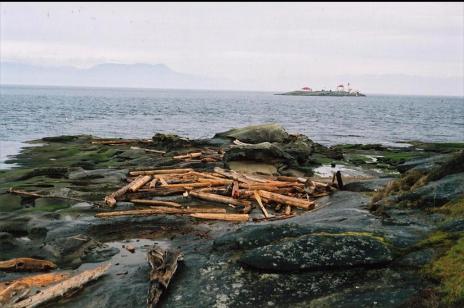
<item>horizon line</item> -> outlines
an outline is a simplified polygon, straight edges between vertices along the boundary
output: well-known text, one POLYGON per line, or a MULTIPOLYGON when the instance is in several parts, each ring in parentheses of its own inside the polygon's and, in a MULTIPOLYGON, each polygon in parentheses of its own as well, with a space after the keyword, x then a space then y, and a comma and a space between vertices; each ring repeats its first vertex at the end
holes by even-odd
MULTIPOLYGON (((281 93, 280 91, 262 90, 231 89, 192 88, 164 88, 142 87, 118 86, 94 86, 72 85, 44 85, 22 84, 4 84, 0 82, 0 87, 25 87, 48 88, 70 88, 93 89, 115 89, 138 90, 152 90, 193 91, 204 91, 227 92, 252 92, 271 93, 276 94, 281 93)), ((449 94, 445 95, 443 94, 439 95, 435 94, 406 94, 384 93, 375 93, 363 92, 363 94, 367 94, 375 96, 416 96, 439 97, 445 97, 464 98, 464 95, 455 95, 449 94)))

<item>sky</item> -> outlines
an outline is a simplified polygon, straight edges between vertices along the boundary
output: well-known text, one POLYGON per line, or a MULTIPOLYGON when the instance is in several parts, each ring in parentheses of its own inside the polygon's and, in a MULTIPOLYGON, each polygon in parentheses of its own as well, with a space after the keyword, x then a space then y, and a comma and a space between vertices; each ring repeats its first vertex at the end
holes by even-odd
POLYGON ((6 3, 1 5, 0 55, 2 61, 7 61, 54 66, 67 65, 83 68, 106 62, 121 63, 163 63, 175 71, 202 76, 229 80, 242 88, 258 90, 293 89, 308 85, 314 88, 334 88, 337 83, 351 81, 352 85, 368 92, 401 93, 410 90, 419 94, 439 94, 464 95, 464 3, 230 3, 6 3))

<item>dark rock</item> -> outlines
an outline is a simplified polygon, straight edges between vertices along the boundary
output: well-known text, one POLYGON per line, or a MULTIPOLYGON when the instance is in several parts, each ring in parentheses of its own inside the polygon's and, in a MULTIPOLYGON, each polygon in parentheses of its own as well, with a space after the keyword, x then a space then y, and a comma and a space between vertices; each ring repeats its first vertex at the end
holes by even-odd
POLYGON ((314 150, 313 141, 306 136, 300 134, 298 135, 289 135, 288 139, 285 143, 281 144, 281 149, 295 158, 300 165, 303 165, 309 162, 310 157, 314 150))
POLYGON ((436 255, 435 251, 431 248, 427 248, 421 250, 412 252, 394 261, 395 266, 396 265, 403 266, 410 268, 414 268, 415 267, 420 268, 431 262, 436 255))
POLYGON ((154 145, 161 148, 171 150, 169 149, 181 148, 191 146, 191 142, 189 139, 181 137, 175 134, 169 134, 157 133, 152 137, 153 143, 154 145))
POLYGON ((384 243, 382 238, 361 234, 327 234, 311 234, 302 236, 295 239, 286 239, 281 242, 253 249, 245 253, 239 260, 243 264, 259 269, 278 271, 287 271, 310 270, 335 267, 336 268, 344 268, 356 266, 385 265, 393 259, 390 251, 384 243))
POLYGON ((440 230, 447 232, 463 232, 464 230, 464 219, 459 219, 457 220, 447 221, 439 227, 439 231, 440 230))
POLYGON ((430 172, 434 168, 443 164, 450 159, 451 155, 445 154, 447 155, 437 155, 427 158, 409 160, 401 164, 396 167, 399 172, 403 173, 407 171, 413 169, 425 173, 430 172))
POLYGON ((410 307, 408 303, 410 299, 417 295, 417 292, 424 287, 425 282, 419 275, 409 272, 396 272, 388 269, 386 270, 370 271, 366 276, 366 280, 361 282, 354 282, 353 285, 340 291, 338 290, 329 295, 320 297, 300 307, 321 308, 327 308, 331 307, 342 308, 375 307, 410 307))
POLYGON ((281 143, 288 139, 288 134, 282 126, 278 124, 263 124, 261 125, 247 126, 247 127, 232 129, 228 131, 216 134, 213 138, 227 138, 232 140, 237 139, 242 142, 255 144, 265 142, 274 142, 281 143))
POLYGON ((297 164, 295 158, 285 152, 278 146, 274 144, 267 142, 262 142, 264 143, 246 145, 234 146, 225 151, 224 160, 226 163, 232 161, 239 161, 243 160, 261 162, 274 163, 287 163, 291 165, 297 164))
POLYGON ((18 180, 25 180, 33 177, 40 176, 46 176, 52 178, 64 178, 68 172, 70 168, 62 167, 45 167, 41 168, 36 168, 22 176, 17 179, 18 180))
POLYGON ((62 136, 45 137, 41 139, 42 141, 49 142, 65 143, 75 141, 79 138, 79 136, 65 135, 60 135, 62 136))
POLYGON ((411 192, 398 196, 398 201, 405 201, 414 202, 417 206, 434 207, 438 207, 463 195, 464 195, 464 173, 458 173, 443 177, 440 180, 431 182, 411 192))
POLYGON ((395 178, 380 178, 378 179, 368 180, 353 182, 348 183, 344 185, 344 190, 358 192, 370 192, 377 191, 381 189, 388 183, 393 180, 395 180, 395 178))

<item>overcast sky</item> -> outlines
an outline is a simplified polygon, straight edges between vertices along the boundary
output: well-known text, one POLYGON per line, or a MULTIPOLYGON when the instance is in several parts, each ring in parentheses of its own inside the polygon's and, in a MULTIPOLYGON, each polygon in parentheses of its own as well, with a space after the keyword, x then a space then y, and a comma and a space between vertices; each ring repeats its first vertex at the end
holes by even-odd
POLYGON ((162 63, 179 72, 233 80, 257 89, 270 89, 305 85, 309 83, 316 88, 340 81, 340 76, 396 75, 401 74, 441 81, 456 80, 464 81, 464 3, 455 3, 264 3, 95 3, 37 3, 31 4, 1 3, 1 60, 35 64, 86 67, 105 62, 128 63, 162 63))

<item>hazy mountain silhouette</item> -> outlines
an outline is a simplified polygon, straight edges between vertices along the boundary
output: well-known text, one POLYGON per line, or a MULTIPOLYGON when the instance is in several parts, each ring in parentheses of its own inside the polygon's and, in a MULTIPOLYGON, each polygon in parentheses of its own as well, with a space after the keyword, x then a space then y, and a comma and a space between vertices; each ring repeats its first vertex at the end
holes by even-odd
POLYGON ((37 85, 66 86, 85 86, 108 87, 137 87, 160 88, 203 89, 229 88, 227 80, 209 78, 176 72, 172 70, 164 64, 123 64, 107 63, 96 65, 87 69, 81 69, 69 66, 54 67, 48 66, 41 66, 8 62, 2 62, 0 65, 0 84, 37 85))

